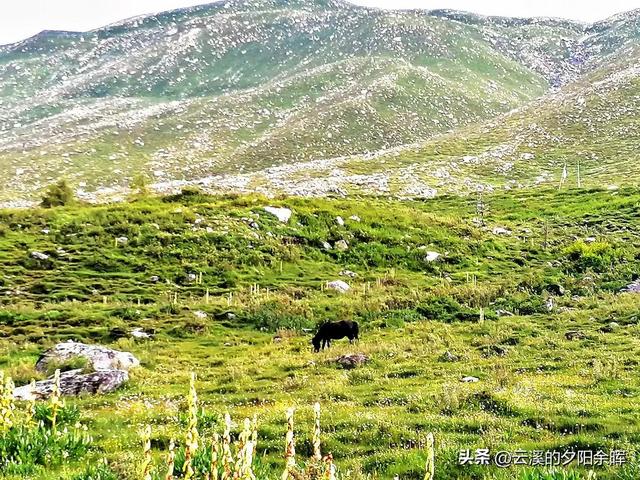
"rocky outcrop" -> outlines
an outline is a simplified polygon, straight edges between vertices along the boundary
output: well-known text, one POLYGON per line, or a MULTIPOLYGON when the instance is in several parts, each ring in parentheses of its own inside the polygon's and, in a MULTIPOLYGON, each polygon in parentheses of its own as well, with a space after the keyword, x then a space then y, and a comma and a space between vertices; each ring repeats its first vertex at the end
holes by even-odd
POLYGON ((139 360, 129 352, 123 352, 111 349, 98 345, 90 345, 71 341, 60 343, 44 353, 39 359, 36 364, 36 370, 40 372, 45 372, 56 366, 77 358, 86 358, 89 368, 94 371, 117 370, 127 371, 140 365, 139 360))
MULTIPOLYGON (((83 394, 103 394, 112 392, 128 380, 128 372, 121 370, 103 370, 85 374, 81 368, 60 373, 60 391, 63 396, 75 396, 83 394)), ((16 388, 13 394, 14 398, 18 400, 41 400, 49 398, 52 393, 54 382, 53 376, 48 379, 37 382, 33 385, 28 385, 16 388)))

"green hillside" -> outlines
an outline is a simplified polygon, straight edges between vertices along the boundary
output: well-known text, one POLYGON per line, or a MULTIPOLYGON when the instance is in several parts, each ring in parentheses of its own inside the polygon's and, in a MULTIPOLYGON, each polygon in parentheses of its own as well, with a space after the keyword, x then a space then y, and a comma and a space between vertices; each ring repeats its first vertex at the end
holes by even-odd
POLYGON ((629 48, 619 54, 619 59, 595 70, 580 80, 567 85, 560 91, 491 122, 446 135, 412 148, 408 148, 382 157, 373 162, 355 160, 350 165, 354 171, 375 171, 377 162, 384 163, 384 168, 394 165, 399 169, 412 167, 425 184, 444 190, 473 191, 477 188, 497 188, 538 185, 559 186, 563 170, 567 166, 567 182, 574 186, 579 183, 584 187, 637 185, 639 178, 637 145, 640 138, 640 129, 637 98, 640 94, 640 81, 637 64, 640 52, 637 47, 629 48))
MULTIPOLYGON (((66 176, 88 199, 126 186, 137 174, 145 174, 163 190, 167 182, 227 177, 231 174, 259 173, 268 167, 374 152, 417 142, 504 113, 543 95, 551 84, 563 83, 589 67, 574 65, 574 49, 584 27, 571 22, 488 18, 450 12, 393 12, 357 7, 344 2, 232 1, 134 19, 88 33, 46 32, 23 42, 0 48, 0 171, 6 180, 0 195, 4 202, 29 200, 54 179, 66 176)), ((232 189, 242 189, 246 181, 226 178, 232 189)))
POLYGON ((323 404, 322 449, 333 454, 340 478, 424 478, 425 433, 436 434, 436 479, 587 479, 587 470, 569 466, 569 478, 538 470, 457 465, 460 449, 524 450, 627 450, 628 462, 620 467, 593 467, 598 479, 636 480, 639 448, 638 314, 640 296, 620 291, 637 278, 640 264, 638 208, 640 192, 628 188, 615 193, 602 190, 532 191, 485 196, 479 218, 475 198, 446 197, 422 202, 400 202, 377 198, 269 200, 258 196, 207 197, 191 190, 177 197, 147 198, 110 206, 74 206, 49 210, 3 211, 0 215, 0 367, 20 385, 37 375, 32 367, 41 352, 56 342, 69 339, 108 345, 134 353, 143 361, 125 388, 107 396, 66 401, 80 412, 64 413, 86 425, 93 439, 89 451, 73 450, 73 456, 47 464, 0 465, 3 479, 96 479, 83 471, 103 458, 118 480, 138 479, 142 459, 141 426, 152 425, 151 452, 159 479, 170 437, 184 445, 185 419, 182 415, 190 371, 198 373, 197 387, 204 410, 199 426, 204 439, 219 431, 225 410, 236 420, 258 414, 261 478, 281 478, 286 407, 296 406, 297 451, 301 462, 310 455, 311 407, 316 400, 323 404), (311 352, 308 330, 325 320, 356 319, 361 325, 361 342, 351 347, 343 340, 318 355, 311 352), (333 361, 339 354, 363 352, 372 360, 358 369, 344 370, 333 361), (285 225, 262 209, 271 204, 292 209, 292 218, 285 225), (341 279, 352 287, 345 295, 327 289, 327 282, 341 279), (135 341, 127 333, 136 327, 155 334, 154 340, 135 341), (347 241, 347 249, 327 248, 342 240, 347 241), (460 382, 466 375, 478 378, 476 383, 460 382))

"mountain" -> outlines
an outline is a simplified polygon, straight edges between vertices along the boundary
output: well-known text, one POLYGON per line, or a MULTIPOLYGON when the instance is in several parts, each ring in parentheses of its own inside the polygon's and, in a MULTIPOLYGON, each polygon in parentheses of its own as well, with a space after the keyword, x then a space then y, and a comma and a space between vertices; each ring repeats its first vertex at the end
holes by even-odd
MULTIPOLYGON (((107 198, 126 187, 137 175, 147 176, 160 190, 178 187, 186 182, 197 182, 211 189, 258 190, 320 195, 343 185, 347 190, 429 196, 434 188, 459 190, 458 186, 437 178, 449 162, 426 155, 430 148, 452 149, 470 137, 476 142, 459 152, 467 158, 489 147, 494 137, 506 140, 518 115, 553 115, 556 103, 589 86, 589 79, 629 74, 625 52, 634 52, 640 33, 637 10, 591 25, 554 19, 518 19, 487 17, 456 11, 389 11, 360 7, 338 0, 233 0, 131 19, 87 33, 45 32, 19 43, 0 47, 0 175, 5 181, 0 194, 0 202, 32 201, 44 187, 62 176, 71 181, 85 198, 107 198), (437 174, 435 182, 424 178, 424 170, 437 174)), ((491 176, 466 183, 498 184, 491 176)), ((603 109, 619 107, 613 95, 603 109)))

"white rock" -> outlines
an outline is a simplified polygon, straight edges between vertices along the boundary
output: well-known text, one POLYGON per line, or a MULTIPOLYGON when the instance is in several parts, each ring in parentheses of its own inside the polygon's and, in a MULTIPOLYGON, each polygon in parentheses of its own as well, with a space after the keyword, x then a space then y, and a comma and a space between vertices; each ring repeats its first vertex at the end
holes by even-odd
POLYGON ((510 236, 512 233, 511 231, 503 227, 495 227, 492 231, 493 234, 496 235, 510 236))
POLYGON ((141 364, 138 359, 130 353, 114 350, 98 345, 91 345, 70 341, 58 344, 43 354, 36 364, 36 370, 41 371, 45 371, 50 363, 62 363, 70 360, 74 358, 85 358, 91 365, 94 371, 109 370, 122 370, 126 371, 132 368, 137 367, 141 364))
POLYGON ((356 215, 353 215, 348 218, 351 220, 357 222, 361 222, 361 218, 360 217, 356 215))
POLYGON ((345 293, 350 290, 351 287, 345 282, 341 280, 336 280, 327 283, 327 288, 337 291, 341 293, 345 293))
POLYGON ((339 217, 336 217, 336 222, 339 226, 343 226, 346 224, 341 216, 337 216, 339 217))
POLYGON ((151 339, 152 335, 148 333, 143 331, 143 329, 139 327, 135 328, 131 332, 132 337, 139 339, 151 339))
POLYGON ((291 217, 292 213, 291 209, 285 208, 272 207, 264 207, 265 211, 275 216, 279 221, 283 223, 287 223, 291 217))
POLYGON ((38 260, 45 260, 49 259, 49 255, 48 255, 41 252, 35 251, 31 253, 31 255, 32 257, 38 260))
POLYGON ((200 319, 206 319, 208 316, 206 312, 200 311, 195 311, 193 315, 200 319))
POLYGON ((429 262, 433 262, 437 260, 441 255, 440 253, 432 251, 428 251, 425 257, 425 261, 429 262))
POLYGON ((123 236, 124 237, 120 237, 116 238, 116 244, 119 245, 126 245, 128 242, 128 238, 123 236))
POLYGON ((349 246, 347 241, 343 240, 340 240, 334 244, 334 248, 337 250, 341 251, 345 251, 348 250, 349 246))
POLYGON ((466 383, 474 383, 479 382, 479 379, 476 377, 471 376, 467 376, 463 378, 462 377, 461 382, 466 383))
POLYGON ((358 274, 352 271, 348 270, 343 270, 338 274, 341 276, 347 276, 351 278, 355 278, 358 277, 358 274))

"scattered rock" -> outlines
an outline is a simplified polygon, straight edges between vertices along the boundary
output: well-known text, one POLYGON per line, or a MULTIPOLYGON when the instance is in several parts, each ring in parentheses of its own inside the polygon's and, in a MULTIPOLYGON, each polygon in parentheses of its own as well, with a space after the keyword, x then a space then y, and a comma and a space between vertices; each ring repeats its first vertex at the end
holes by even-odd
POLYGON ((587 337, 586 336, 583 332, 579 331, 569 331, 565 333, 565 338, 570 341, 577 340, 585 339, 587 337))
POLYGON ((289 219, 291 218, 292 212, 289 208, 283 208, 273 207, 267 206, 269 207, 264 207, 264 211, 273 215, 282 223, 288 223, 289 219))
POLYGON ((200 319, 206 319, 208 316, 206 312, 200 311, 194 311, 194 316, 200 319))
POLYGON ((466 383, 475 383, 479 382, 479 379, 476 377, 470 376, 466 376, 461 379, 461 382, 466 383))
POLYGON ((323 242, 322 243, 322 248, 327 251, 329 251, 333 249, 333 248, 329 242, 325 241, 323 242))
POLYGON ((592 243, 596 242, 596 238, 594 237, 588 237, 583 240, 587 243, 592 243))
POLYGON ((160 281, 160 277, 156 275, 154 275, 150 277, 150 281, 154 283, 156 283, 160 281))
POLYGON ((441 255, 441 254, 437 252, 430 251, 428 252, 427 252, 425 257, 424 258, 425 261, 428 262, 433 262, 439 259, 441 255))
POLYGON ((153 338, 153 335, 144 331, 142 328, 139 327, 135 328, 131 331, 131 336, 136 339, 148 340, 149 339, 153 338))
POLYGON ((549 297, 545 302, 545 305, 547 309, 549 312, 553 311, 555 307, 555 303, 553 297, 549 297))
MULTIPOLYGON (((82 394, 103 394, 112 392, 128 380, 128 372, 121 370, 102 370, 87 374, 83 373, 82 369, 77 369, 60 373, 60 390, 62 395, 67 396, 76 396, 82 394)), ((54 381, 52 376, 49 379, 36 382, 34 387, 31 385, 26 385, 15 389, 13 395, 16 400, 43 400, 51 397, 54 381)))
POLYGON ((127 237, 123 236, 124 237, 120 237, 116 238, 116 245, 123 246, 121 245, 126 245, 128 242, 129 241, 127 237))
POLYGON ((40 372, 48 370, 49 366, 63 363, 76 358, 85 358, 89 363, 94 371, 113 370, 128 370, 140 365, 139 360, 130 353, 114 350, 98 345, 90 345, 82 343, 77 343, 73 341, 68 341, 63 343, 58 344, 51 349, 42 354, 36 364, 36 370, 40 372))
POLYGON ((341 280, 336 280, 327 283, 327 288, 337 291, 340 293, 345 293, 350 290, 351 287, 345 282, 341 280))
POLYGON ((565 293, 565 289, 562 285, 556 284, 550 284, 545 287, 546 291, 551 294, 557 296, 563 296, 565 293))
POLYGON ((618 330, 621 326, 616 322, 611 322, 607 325, 602 327, 600 330, 603 333, 611 333, 618 330))
POLYGON ((341 276, 346 276, 352 278, 357 278, 358 276, 358 274, 352 271, 348 270, 343 270, 338 274, 341 276))
POLYGON ((361 218, 360 217, 356 215, 353 215, 348 218, 351 220, 357 222, 361 222, 361 218))
POLYGON ((496 314, 499 316, 514 316, 514 314, 513 313, 506 310, 500 309, 496 311, 496 314))
POLYGON ((34 258, 42 261, 47 260, 50 258, 49 255, 46 254, 38 251, 35 251, 31 253, 32 258, 34 258))
POLYGON ((345 224, 345 223, 342 217, 338 216, 337 218, 336 216, 336 223, 340 226, 344 226, 345 224))
POLYGON ((192 273, 189 273, 187 276, 187 280, 190 282, 195 282, 197 279, 198 278, 196 274, 192 273))
POLYGON ((342 355, 336 358, 335 362, 341 365, 345 369, 352 369, 364 365, 370 361, 369 357, 363 353, 356 353, 352 354, 348 354, 342 355))
POLYGON ((636 280, 628 285, 623 289, 623 292, 634 293, 640 293, 640 280, 636 280))
POLYGON ((492 231, 492 232, 494 235, 505 236, 509 236, 513 233, 511 231, 503 227, 495 227, 492 231))
POLYGON ((495 356, 503 357, 507 355, 508 351, 507 348, 501 345, 489 345, 483 347, 480 349, 482 353, 483 357, 487 358, 495 356))
POLYGON ((348 250, 349 246, 347 241, 345 240, 340 240, 336 242, 335 241, 334 247, 335 249, 340 251, 344 251, 348 250))
POLYGON ((459 357, 453 354, 449 351, 445 351, 440 357, 440 361, 447 362, 455 362, 459 360, 459 357))

